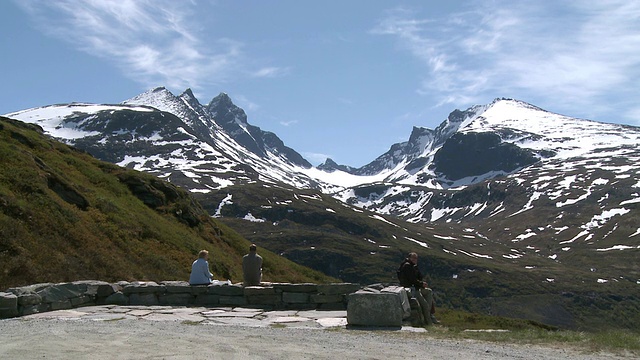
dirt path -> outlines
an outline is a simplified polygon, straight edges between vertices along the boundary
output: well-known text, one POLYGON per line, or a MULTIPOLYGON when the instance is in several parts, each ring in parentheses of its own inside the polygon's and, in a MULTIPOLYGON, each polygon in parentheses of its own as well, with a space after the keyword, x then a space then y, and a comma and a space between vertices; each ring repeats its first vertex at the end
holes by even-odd
POLYGON ((248 327, 233 325, 193 324, 185 322, 165 322, 134 320, 101 321, 49 319, 13 319, 0 321, 0 359, 226 359, 401 359, 414 358, 449 359, 614 359, 619 357, 603 354, 582 354, 575 351, 524 345, 506 345, 474 341, 430 339, 428 334, 408 332, 349 330, 343 328, 323 329, 280 327, 248 327))

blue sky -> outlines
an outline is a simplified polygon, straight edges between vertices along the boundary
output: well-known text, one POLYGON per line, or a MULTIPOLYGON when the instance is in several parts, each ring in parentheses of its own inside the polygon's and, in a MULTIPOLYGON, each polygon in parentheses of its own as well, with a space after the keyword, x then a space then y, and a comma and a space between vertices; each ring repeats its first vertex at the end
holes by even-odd
POLYGON ((72 102, 118 103, 156 86, 164 86, 177 95, 190 87, 203 105, 222 91, 247 112, 250 123, 277 134, 287 144, 316 165, 328 156, 343 165, 362 166, 388 150, 393 143, 407 141, 413 126, 436 128, 452 110, 490 102, 497 97, 516 98, 560 114, 608 122, 640 125, 640 1, 393 1, 364 0, 334 1, 112 0, 20 0, 0 2, 0 62, 2 85, 0 92, 0 114, 48 104, 72 102))

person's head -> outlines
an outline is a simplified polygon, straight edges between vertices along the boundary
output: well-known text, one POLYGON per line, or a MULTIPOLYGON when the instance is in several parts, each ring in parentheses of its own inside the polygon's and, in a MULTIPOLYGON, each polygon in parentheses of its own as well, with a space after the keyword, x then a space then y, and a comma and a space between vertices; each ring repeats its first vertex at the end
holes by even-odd
POLYGON ((207 259, 208 257, 209 252, 206 250, 201 250, 198 255, 198 258, 202 258, 207 259))
POLYGON ((417 253, 413 252, 410 252, 407 257, 413 264, 417 264, 418 261, 418 257, 417 253))
POLYGON ((249 248, 249 251, 252 252, 256 252, 257 250, 257 246, 255 244, 251 244, 249 248))

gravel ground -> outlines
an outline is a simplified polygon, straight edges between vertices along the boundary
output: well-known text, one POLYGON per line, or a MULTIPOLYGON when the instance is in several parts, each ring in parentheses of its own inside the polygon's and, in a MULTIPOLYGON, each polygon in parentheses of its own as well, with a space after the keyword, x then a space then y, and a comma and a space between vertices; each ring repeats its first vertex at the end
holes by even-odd
POLYGON ((226 359, 401 359, 414 358, 447 359, 613 359, 623 358, 609 354, 587 354, 572 350, 523 345, 498 344, 478 341, 433 339, 426 333, 372 330, 320 329, 281 327, 248 327, 233 325, 193 324, 177 322, 162 322, 135 320, 101 321, 51 319, 23 320, 22 319, 0 320, 0 359, 226 359))

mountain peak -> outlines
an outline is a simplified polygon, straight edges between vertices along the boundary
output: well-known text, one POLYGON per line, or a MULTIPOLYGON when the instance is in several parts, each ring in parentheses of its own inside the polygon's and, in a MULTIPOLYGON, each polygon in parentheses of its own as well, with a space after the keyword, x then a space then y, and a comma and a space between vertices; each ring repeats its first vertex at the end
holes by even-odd
POLYGON ((485 111, 489 109, 494 107, 507 106, 513 106, 527 109, 543 111, 548 112, 543 109, 524 101, 512 98, 507 98, 503 97, 494 99, 491 103, 485 106, 485 111))
POLYGON ((182 95, 187 96, 191 98, 195 98, 195 97, 191 89, 192 88, 187 88, 183 93, 182 95))
POLYGON ((152 106, 157 108, 162 109, 161 105, 176 98, 172 93, 163 86, 160 86, 144 92, 131 98, 122 102, 122 104, 133 105, 143 105, 152 106))
POLYGON ((434 131, 428 128, 416 126, 413 126, 412 131, 410 135, 409 142, 413 142, 420 137, 427 135, 431 135, 434 131))
POLYGON ((351 173, 356 169, 352 167, 345 165, 340 165, 330 158, 327 158, 324 163, 321 164, 317 166, 317 169, 322 170, 329 173, 333 172, 337 170, 343 171, 349 173, 351 173))
POLYGON ((159 86, 157 87, 156 87, 150 90, 149 92, 154 92, 169 91, 163 86, 159 86))
POLYGON ((219 106, 217 105, 227 106, 231 106, 235 104, 233 102, 227 93, 223 92, 221 92, 215 97, 211 100, 208 106, 208 107, 219 106))
POLYGON ((188 88, 178 97, 187 103, 192 109, 197 109, 202 108, 202 106, 197 99, 190 88, 188 88))
POLYGON ((214 97, 207 106, 207 109, 212 116, 224 127, 224 123, 231 124, 236 124, 244 127, 248 125, 247 120, 247 116, 244 110, 234 104, 229 96, 222 91, 218 96, 214 97))

